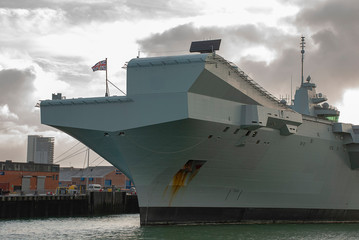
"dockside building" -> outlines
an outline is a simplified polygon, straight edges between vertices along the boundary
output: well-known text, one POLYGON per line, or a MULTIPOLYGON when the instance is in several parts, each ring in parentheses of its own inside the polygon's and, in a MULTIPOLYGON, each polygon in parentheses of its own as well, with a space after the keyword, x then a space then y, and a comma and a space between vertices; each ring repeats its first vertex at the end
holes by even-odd
POLYGON ((105 188, 110 188, 114 187, 117 189, 129 189, 133 184, 127 176, 113 166, 97 166, 91 167, 86 168, 78 168, 68 167, 60 168, 60 177, 59 186, 64 187, 72 185, 78 186, 80 190, 84 190, 88 184, 99 184, 105 188))
POLYGON ((1 192, 6 192, 24 194, 42 194, 50 192, 55 192, 58 186, 59 182, 59 165, 53 164, 39 164, 32 162, 27 163, 21 162, 12 162, 10 159, 5 161, 0 161, 0 186, 1 192))

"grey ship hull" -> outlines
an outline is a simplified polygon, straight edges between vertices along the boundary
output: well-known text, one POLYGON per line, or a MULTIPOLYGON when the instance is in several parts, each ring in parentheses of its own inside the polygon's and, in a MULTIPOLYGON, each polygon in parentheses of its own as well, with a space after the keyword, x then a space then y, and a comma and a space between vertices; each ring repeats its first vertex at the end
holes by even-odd
POLYGON ((50 101, 41 101, 42 122, 59 129, 81 141, 128 175, 135 182, 140 208, 141 224, 161 224, 259 221, 359 221, 359 172, 354 170, 344 141, 348 137, 344 130, 335 130, 332 122, 303 116, 279 105, 268 95, 237 76, 227 64, 202 54, 200 60, 192 60, 179 66, 180 58, 177 63, 157 66, 153 63, 148 65, 140 60, 134 60, 128 70, 128 97, 115 97, 50 101), (162 78, 174 75, 174 65, 188 74, 181 82, 164 82, 162 78), (150 79, 152 85, 148 86, 141 79, 150 79), (130 78, 139 81, 130 85, 130 78), (156 67, 162 69, 159 76, 156 67))

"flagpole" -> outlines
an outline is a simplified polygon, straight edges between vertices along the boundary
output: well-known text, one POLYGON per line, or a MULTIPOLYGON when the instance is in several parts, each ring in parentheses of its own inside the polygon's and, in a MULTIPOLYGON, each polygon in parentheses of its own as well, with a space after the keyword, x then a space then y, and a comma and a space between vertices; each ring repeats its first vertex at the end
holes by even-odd
POLYGON ((108 66, 107 61, 107 57, 106 60, 106 88, 105 97, 108 97, 109 96, 108 89, 108 83, 107 70, 108 66))

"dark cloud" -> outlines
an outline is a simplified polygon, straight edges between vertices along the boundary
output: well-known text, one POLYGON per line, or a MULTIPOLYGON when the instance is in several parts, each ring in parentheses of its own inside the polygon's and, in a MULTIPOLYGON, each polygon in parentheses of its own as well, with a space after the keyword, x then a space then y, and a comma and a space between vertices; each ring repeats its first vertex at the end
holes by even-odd
POLYGON ((5 69, 0 71, 0 87, 1 91, 0 98, 0 159, 2 160, 9 159, 22 162, 26 161, 26 157, 27 135, 40 133, 51 130, 50 127, 40 124, 40 118, 39 109, 35 108, 36 100, 34 93, 35 89, 34 82, 37 76, 35 71, 31 68, 25 69, 5 69))
POLYGON ((332 99, 339 100, 342 94, 344 89, 359 87, 359 69, 357 65, 359 61, 359 25, 357 24, 359 20, 359 2, 354 0, 336 1, 330 0, 313 4, 301 10, 296 17, 293 24, 297 25, 299 29, 309 29, 313 33, 310 39, 316 47, 316 50, 308 53, 307 61, 308 67, 310 71, 332 99))
MULTIPOLYGON (((359 20, 359 2, 352 0, 339 1, 330 0, 328 1, 321 1, 303 6, 302 1, 291 1, 292 3, 302 7, 298 14, 292 18, 284 19, 297 28, 297 32, 310 33, 306 37, 307 46, 305 56, 304 71, 305 77, 310 74, 312 79, 317 85, 317 91, 322 92, 328 96, 330 103, 340 101, 345 90, 359 87, 359 68, 356 66, 359 61, 359 25, 356 24, 359 20)), ((247 70, 256 74, 255 80, 259 81, 265 88, 278 94, 278 87, 282 95, 285 93, 285 89, 289 89, 288 79, 293 75, 293 82, 294 86, 298 86, 300 82, 300 65, 299 42, 299 36, 281 39, 292 45, 285 47, 282 52, 279 46, 274 46, 281 54, 269 64, 262 62, 257 62, 244 58, 239 64, 247 70), (275 85, 267 84, 267 82, 274 83, 275 85)))
POLYGON ((31 98, 32 94, 35 89, 34 85, 34 81, 36 76, 32 69, 18 70, 20 69, 6 69, 0 71, 0 87, 1 91, 0 98, 0 105, 7 104, 11 110, 18 114, 22 112, 24 107, 28 107, 28 102, 27 100, 31 98))
MULTIPOLYGON (((221 28, 217 27, 205 27, 197 28, 190 24, 185 24, 138 41, 140 48, 151 55, 165 55, 174 50, 183 50, 182 53, 186 53, 191 41, 209 38, 222 38, 221 50, 217 52, 228 60, 233 61, 266 89, 277 96, 290 94, 290 79, 293 78, 293 88, 300 84, 300 35, 295 36, 287 34, 275 28, 252 24, 221 28), (260 46, 274 53, 275 57, 271 62, 259 61, 251 56, 240 55, 242 49, 249 49, 256 46, 260 46)), ((359 2, 353 0, 339 1, 331 0, 327 1, 319 1, 303 7, 296 16, 283 20, 296 27, 298 32, 309 33, 306 37, 307 44, 304 67, 305 77, 310 74, 312 79, 318 86, 317 90, 327 95, 331 104, 340 100, 345 89, 359 87, 359 69, 356 65, 359 61, 359 27, 357 23, 359 19, 359 2)), ((290 4, 299 4, 294 0, 290 4)))
MULTIPOLYGON (((26 148, 25 139, 26 134, 30 129, 27 124, 33 123, 34 115, 32 111, 34 107, 34 103, 30 104, 29 99, 33 99, 30 96, 34 90, 33 82, 35 78, 34 72, 30 69, 21 70, 15 69, 0 70, 0 87, 1 91, 0 98, 0 108, 5 109, 7 113, 5 114, 0 114, 0 133, 2 137, 0 139, 0 146, 1 157, 6 159, 23 158, 24 152, 26 148), (17 117, 10 117, 15 116, 17 117)), ((23 159, 15 159, 19 161, 23 159)))
MULTIPOLYGON (((290 79, 293 78, 293 89, 300 84, 300 51, 299 47, 301 32, 306 36, 307 45, 305 59, 305 75, 310 74, 318 89, 329 97, 330 103, 340 100, 345 89, 359 87, 359 69, 356 65, 359 61, 359 27, 358 23, 359 2, 352 0, 337 1, 331 0, 316 1, 306 5, 300 0, 289 0, 282 3, 296 5, 300 9, 297 15, 283 19, 280 23, 295 29, 298 35, 288 34, 278 28, 257 24, 236 25, 223 27, 197 27, 194 23, 183 24, 138 40, 138 45, 143 54, 148 56, 188 54, 191 41, 221 38, 223 43, 218 53, 230 61, 234 62, 257 82, 276 96, 290 94, 290 79), (272 53, 274 57, 270 62, 256 59, 249 50, 258 47, 263 48, 272 53)), ((94 32, 104 24, 116 21, 135 22, 144 20, 185 18, 204 14, 203 8, 195 3, 185 4, 181 1, 118 0, 81 1, 77 0, 67 1, 45 0, 30 1, 26 0, 0 0, 0 24, 4 29, 0 35, 0 49, 13 58, 31 58, 33 68, 21 69, 5 69, 0 71, 0 108, 8 116, 0 121, 0 134, 8 134, 14 141, 18 141, 17 135, 26 140, 27 133, 37 133, 51 128, 40 124, 39 111, 33 109, 36 102, 34 82, 36 77, 43 78, 36 75, 37 65, 45 74, 54 73, 51 82, 61 81, 71 85, 66 91, 75 91, 64 95, 81 96, 84 92, 103 87, 102 80, 103 73, 92 73, 88 62, 80 57, 63 57, 48 51, 37 42, 38 36, 47 36, 67 32, 79 26, 92 27, 94 32)), ((247 8, 247 12, 259 14, 272 13, 270 8, 247 8)), ((111 81, 118 85, 115 78, 125 79, 124 72, 113 72, 111 81)), ((19 150, 11 145, 0 149, 0 153, 11 153, 19 150)), ((53 85, 46 86, 50 93, 59 91, 53 85)), ((20 152, 24 155, 26 150, 26 144, 24 139, 20 152)), ((112 95, 118 91, 111 87, 112 95)), ((112 30, 120 33, 121 29, 112 30)))
MULTIPOLYGON (((304 61, 304 78, 311 74, 312 81, 317 84, 317 91, 325 94, 329 98, 329 102, 333 103, 341 100, 343 94, 346 89, 359 87, 359 70, 356 63, 359 61, 359 50, 352 48, 353 44, 350 46, 340 46, 340 42, 337 36, 332 32, 328 30, 322 30, 311 37, 307 37, 306 41, 307 45, 304 61)), ((250 72, 255 74, 255 80, 268 90, 277 94, 290 94, 290 79, 293 78, 293 87, 299 86, 301 79, 300 69, 301 65, 299 46, 299 35, 296 39, 290 38, 286 40, 291 42, 294 46, 285 48, 281 51, 277 49, 280 55, 268 64, 264 62, 257 62, 247 58, 243 58, 240 62, 240 66, 250 72)))
POLYGON ((161 33, 154 34, 146 38, 137 41, 142 51, 152 56, 159 55, 163 55, 172 51, 188 52, 192 41, 200 40, 215 39, 219 38, 222 39, 222 43, 220 52, 233 58, 239 59, 238 52, 246 48, 257 46, 263 46, 271 50, 276 50, 290 45, 286 40, 293 37, 289 36, 274 28, 261 25, 259 26, 250 24, 237 26, 225 27, 196 27, 191 23, 175 27, 161 33))
POLYGON ((320 30, 324 28, 332 27, 337 33, 344 32, 348 31, 350 29, 354 29, 358 30, 359 28, 357 23, 358 19, 359 3, 355 0, 345 0, 341 1, 331 0, 325 1, 319 1, 315 3, 309 5, 305 5, 296 17, 296 23, 302 26, 307 26, 314 30, 320 30))
POLYGON ((192 24, 185 24, 166 31, 162 33, 153 35, 147 38, 138 41, 141 49, 150 56, 154 56, 171 54, 171 51, 181 50, 180 54, 187 54, 191 41, 198 40, 202 40, 211 36, 212 39, 221 38, 222 41, 219 53, 229 61, 237 63, 240 68, 251 75, 255 80, 268 90, 277 94, 290 94, 290 78, 294 71, 299 68, 299 50, 294 50, 294 46, 299 45, 299 37, 287 35, 277 29, 260 25, 252 25, 252 24, 222 28, 218 27, 205 27, 197 28, 192 24), (269 64, 264 61, 253 61, 251 56, 246 56, 240 55, 241 51, 249 48, 260 46, 272 51, 277 55, 277 59, 269 64))
MULTIPOLYGON (((40 125, 39 111, 35 106, 38 100, 34 94, 35 89, 34 82, 36 78, 36 75, 34 70, 30 68, 22 70, 18 69, 6 69, 0 71, 0 87, 1 91, 0 98, 0 107, 7 106, 9 110, 10 114, 14 114, 19 117, 17 119, 13 118, 5 119, 6 121, 0 122, 0 129, 5 128, 9 126, 14 126, 18 125, 21 126, 16 128, 20 132, 26 131, 30 129, 44 129, 43 125, 40 125)), ((10 127, 10 130, 15 129, 14 127, 10 127)))
MULTIPOLYGON (((147 55, 152 56, 164 55, 170 52, 185 52, 189 50, 189 47, 192 40, 200 38, 203 38, 204 35, 208 35, 209 31, 205 28, 197 29, 191 24, 184 24, 186 25, 181 25, 161 33, 154 34, 144 39, 141 39, 137 41, 140 47, 141 52, 143 52, 147 55)), ((216 31, 211 31, 212 36, 216 31)), ((216 36, 213 37, 216 38, 216 36)))

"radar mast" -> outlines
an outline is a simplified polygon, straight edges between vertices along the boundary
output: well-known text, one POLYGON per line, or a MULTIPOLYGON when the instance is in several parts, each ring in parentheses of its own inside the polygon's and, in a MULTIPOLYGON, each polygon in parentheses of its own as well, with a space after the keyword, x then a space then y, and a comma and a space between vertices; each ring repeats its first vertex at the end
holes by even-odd
POLYGON ((300 45, 302 50, 301 51, 301 57, 302 55, 301 60, 301 84, 302 86, 304 82, 303 69, 304 61, 304 57, 305 49, 304 51, 305 45, 305 37, 303 36, 301 37, 301 41, 300 45))

